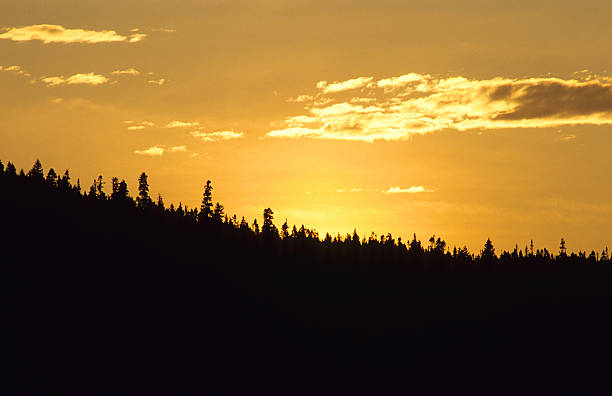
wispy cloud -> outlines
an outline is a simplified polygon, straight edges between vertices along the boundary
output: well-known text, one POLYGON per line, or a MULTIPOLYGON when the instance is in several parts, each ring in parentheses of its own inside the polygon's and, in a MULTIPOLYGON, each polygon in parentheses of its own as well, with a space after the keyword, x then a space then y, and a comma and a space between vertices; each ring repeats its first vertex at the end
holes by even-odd
POLYGON ((567 142, 576 139, 576 135, 574 134, 569 134, 560 137, 559 140, 563 142, 567 142))
POLYGON ((32 75, 24 70, 21 66, 17 65, 5 66, 0 65, 0 72, 7 72, 26 77, 31 77, 32 75))
POLYGON ((465 130, 476 129, 525 128, 554 127, 589 124, 594 125, 612 124, 612 77, 590 76, 588 80, 565 79, 551 77, 518 79, 502 78, 478 80, 461 77, 436 78, 426 74, 411 73, 401 76, 376 80, 370 77, 362 77, 329 84, 325 81, 317 82, 317 93, 313 95, 314 103, 305 103, 304 113, 271 123, 275 129, 268 132, 265 137, 334 139, 370 142, 377 140, 405 140, 416 134, 424 134, 445 129, 465 130), (355 96, 354 92, 349 90, 359 90, 359 96, 355 96))
POLYGON ((158 32, 171 33, 175 33, 176 31, 175 29, 169 28, 155 28, 151 30, 154 32, 158 32))
POLYGON ((24 72, 21 67, 21 66, 16 65, 8 66, 4 66, 0 65, 0 71, 9 72, 14 72, 18 74, 24 74, 24 72))
POLYGON ((151 84, 159 86, 161 86, 165 84, 166 80, 162 78, 163 79, 153 80, 149 80, 148 83, 151 84))
POLYGON ((174 120, 176 121, 172 121, 166 125, 166 128, 177 128, 196 127, 200 125, 200 123, 198 122, 186 122, 180 121, 174 120))
POLYGON ((175 152, 187 152, 187 147, 184 145, 180 145, 178 146, 174 146, 169 149, 169 151, 174 153, 175 152))
POLYGON ((326 81, 319 81, 316 86, 324 93, 335 93, 355 89, 364 87, 370 83, 373 79, 373 77, 359 77, 344 81, 329 83, 326 81))
POLYGON ((137 70, 133 68, 128 68, 130 69, 122 70, 116 70, 111 73, 111 74, 116 75, 130 75, 135 76, 140 75, 140 72, 137 70))
POLYGON ((227 131, 203 132, 195 131, 191 133, 192 136, 200 139, 203 141, 210 142, 223 141, 241 138, 245 135, 243 132, 227 131))
POLYGON ((299 96, 292 98, 290 98, 286 101, 290 102, 299 103, 307 102, 313 100, 313 96, 311 95, 297 95, 299 96))
POLYGON ((152 122, 146 121, 139 122, 131 121, 125 121, 123 122, 129 125, 127 128, 129 130, 141 130, 146 129, 146 128, 155 126, 156 125, 152 122))
POLYGON ((162 147, 158 146, 152 146, 152 147, 142 150, 135 150, 134 153, 138 155, 153 156, 162 156, 166 150, 162 147))
POLYGON ((428 75, 422 75, 414 73, 409 73, 401 76, 382 79, 377 82, 377 86, 389 89, 392 89, 405 86, 412 83, 420 81, 425 77, 431 77, 428 75))
POLYGON ((76 84, 99 85, 106 83, 109 81, 107 77, 98 74, 92 73, 85 73, 83 74, 76 74, 66 78, 62 76, 47 77, 41 78, 41 81, 47 84, 48 87, 52 87, 65 84, 72 85, 76 84))
POLYGON ((0 34, 0 39, 6 39, 18 42, 22 42, 38 40, 46 44, 53 43, 86 43, 93 44, 102 43, 121 42, 136 43, 143 39, 148 35, 140 33, 135 33, 127 35, 121 35, 113 30, 103 30, 99 31, 91 30, 66 28, 60 25, 44 24, 19 27, 4 28, 4 33, 0 34))
POLYGON ((386 194, 392 194, 405 193, 412 194, 426 192, 434 192, 434 190, 429 189, 425 189, 425 187, 421 186, 413 186, 406 188, 402 188, 398 186, 393 186, 395 187, 390 187, 386 190, 381 191, 386 194))

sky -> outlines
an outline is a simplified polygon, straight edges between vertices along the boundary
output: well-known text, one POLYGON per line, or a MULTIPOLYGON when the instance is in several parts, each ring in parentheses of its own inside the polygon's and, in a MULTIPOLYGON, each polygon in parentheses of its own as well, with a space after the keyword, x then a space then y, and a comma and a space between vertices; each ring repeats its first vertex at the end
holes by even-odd
POLYGON ((0 4, 0 160, 28 170, 37 158, 60 173, 67 169, 87 189, 95 177, 103 175, 109 190, 111 176, 126 180, 133 196, 137 191, 137 177, 143 170, 148 174, 152 194, 170 203, 199 207, 206 179, 213 180, 213 200, 222 202, 227 213, 261 221, 263 208, 272 207, 277 227, 286 221, 325 233, 391 234, 405 241, 414 234, 425 241, 434 234, 453 245, 478 252, 489 237, 499 251, 529 244, 556 252, 563 236, 570 251, 602 249, 612 245, 612 17, 612 1, 465 1, 137 0, 3 0, 0 4))

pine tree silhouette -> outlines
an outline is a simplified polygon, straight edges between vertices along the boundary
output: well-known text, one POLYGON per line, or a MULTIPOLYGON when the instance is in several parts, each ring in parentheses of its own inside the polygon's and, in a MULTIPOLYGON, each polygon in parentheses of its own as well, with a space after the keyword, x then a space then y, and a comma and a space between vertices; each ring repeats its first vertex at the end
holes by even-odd
POLYGON ((223 222, 224 212, 224 207, 218 201, 215 206, 213 211, 212 218, 214 221, 219 223, 223 222))
POLYGON ((148 177, 145 172, 142 172, 138 179, 139 187, 138 186, 139 194, 137 198, 136 197, 137 206, 142 209, 149 209, 152 205, 152 201, 149 194, 149 190, 148 177))
POLYGON ((43 176, 43 168, 41 163, 39 159, 36 159, 36 160, 32 168, 28 173, 27 176, 31 178, 32 179, 42 182, 44 177, 43 176))
POLYGON ((205 221, 211 218, 213 214, 212 191, 213 188, 210 180, 207 180, 204 191, 200 210, 200 214, 199 221, 205 221))
POLYGON ((489 262, 494 260, 497 258, 495 254, 495 249, 489 237, 485 243, 481 256, 483 260, 489 262))

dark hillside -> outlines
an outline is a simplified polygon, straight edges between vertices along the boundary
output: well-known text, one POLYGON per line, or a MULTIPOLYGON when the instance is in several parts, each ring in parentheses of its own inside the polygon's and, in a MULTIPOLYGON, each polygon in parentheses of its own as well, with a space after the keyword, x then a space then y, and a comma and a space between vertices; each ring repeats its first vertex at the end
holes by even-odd
POLYGON ((12 394, 98 394, 163 392, 169 394, 268 390, 273 386, 287 394, 310 390, 325 393, 393 383, 408 387, 439 377, 428 386, 435 387, 467 382, 475 375, 488 379, 505 378, 511 374, 517 382, 531 377, 546 378, 549 372, 561 382, 585 373, 594 379, 605 378, 610 360, 612 263, 605 257, 543 252, 505 252, 499 257, 485 248, 477 257, 466 252, 449 252, 438 238, 425 248, 416 239, 407 245, 389 238, 362 240, 357 237, 319 239, 313 231, 303 228, 291 231, 274 227, 271 210, 265 214, 261 232, 215 213, 169 209, 140 195, 136 201, 118 193, 116 182, 111 196, 92 193, 85 196, 66 179, 42 177, 42 171, 20 176, 3 168, 0 177, 0 255, 4 273, 9 385, 12 394), (320 388, 333 381, 339 388, 320 388))

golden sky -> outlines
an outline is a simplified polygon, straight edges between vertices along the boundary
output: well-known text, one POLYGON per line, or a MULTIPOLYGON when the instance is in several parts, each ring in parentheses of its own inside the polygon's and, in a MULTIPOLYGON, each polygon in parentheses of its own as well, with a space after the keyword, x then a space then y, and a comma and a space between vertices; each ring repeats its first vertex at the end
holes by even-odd
POLYGON ((134 196, 139 172, 147 171, 153 194, 161 193, 165 201, 199 207, 205 179, 213 180, 214 199, 222 201, 228 213, 260 218, 264 207, 274 208, 277 226, 286 219, 325 232, 391 233, 404 239, 415 233, 424 240, 435 234, 453 245, 479 250, 488 236, 500 250, 526 246, 532 238, 536 246, 556 250, 562 236, 571 251, 601 249, 612 242, 612 1, 316 1, 278 0, 247 1, 163 0, 1 0, 0 7, 0 159, 28 169, 36 158, 62 172, 67 167, 86 189, 96 175, 125 178, 134 196))

